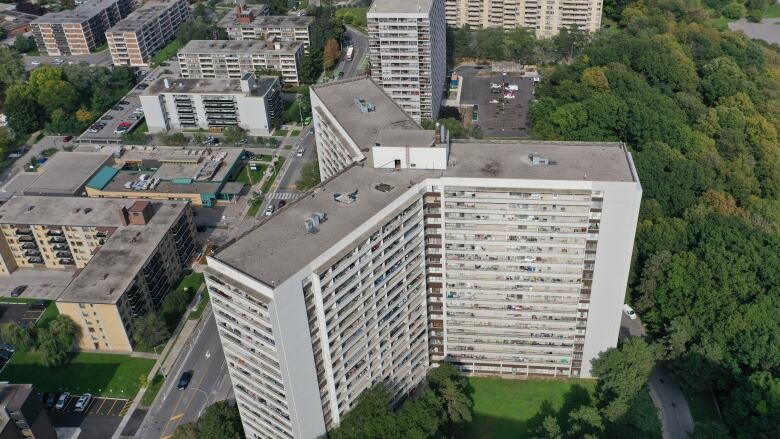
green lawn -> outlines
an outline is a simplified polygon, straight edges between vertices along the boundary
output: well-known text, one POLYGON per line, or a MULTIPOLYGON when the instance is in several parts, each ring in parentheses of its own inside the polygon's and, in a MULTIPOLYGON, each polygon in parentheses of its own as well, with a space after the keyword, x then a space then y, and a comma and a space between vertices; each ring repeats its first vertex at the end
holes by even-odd
POLYGON ((188 318, 192 320, 199 319, 202 314, 205 308, 209 301, 209 296, 207 290, 204 290, 202 299, 197 306, 195 310, 191 311, 188 318))
POLYGON ((261 180, 266 168, 262 166, 258 166, 258 170, 252 171, 247 164, 236 177, 235 181, 244 183, 246 185, 252 185, 257 183, 261 180))
POLYGON ((712 397, 709 392, 700 392, 691 395, 687 394, 685 395, 690 407, 692 416, 695 422, 704 422, 708 421, 721 422, 720 416, 719 416, 712 397))
POLYGON ((255 160, 263 162, 271 162, 273 158, 272 156, 262 154, 264 155, 255 156, 255 160))
POLYGON ((149 384, 141 400, 141 405, 147 407, 151 406, 155 398, 162 386, 164 382, 164 376, 158 373, 154 378, 149 384))
POLYGON ((170 58, 176 55, 181 46, 177 39, 175 39, 163 48, 153 56, 150 63, 150 67, 155 67, 166 61, 170 58))
POLYGON ((336 14, 336 18, 343 20, 347 24, 360 28, 365 28, 367 25, 367 15, 368 7, 353 7, 351 8, 342 8, 337 10, 336 14))
POLYGON ((548 415, 554 415, 559 411, 567 413, 573 409, 591 400, 596 382, 592 380, 573 379, 569 380, 529 380, 529 381, 492 378, 472 377, 468 379, 473 391, 474 406, 473 411, 473 422, 467 425, 458 432, 456 437, 463 439, 471 438, 490 439, 528 438, 532 436, 533 430, 548 415))
POLYGON ((292 130, 291 134, 291 137, 297 137, 299 136, 301 131, 296 129, 297 130, 292 130))
POLYGON ((281 129, 276 129, 278 130, 275 130, 273 135, 275 136, 282 137, 286 137, 289 131, 281 129))
POLYGON ((780 18, 780 4, 776 3, 773 3, 775 4, 770 5, 764 15, 764 18, 780 18))
POLYGON ((87 353, 71 353, 69 362, 58 368, 50 368, 43 365, 39 354, 31 352, 16 352, 0 375, 0 381, 8 381, 12 383, 31 383, 42 391, 64 390, 76 394, 88 392, 96 395, 114 397, 133 397, 138 392, 140 384, 139 377, 148 374, 155 361, 150 359, 134 358, 127 355, 87 353))
POLYGON ((283 166, 285 159, 279 156, 274 166, 274 170, 272 176, 266 180, 262 187, 262 193, 265 194, 268 192, 283 166))
POLYGON ((251 218, 255 217, 259 210, 261 206, 262 202, 262 197, 257 200, 250 202, 250 204, 247 215, 251 218))

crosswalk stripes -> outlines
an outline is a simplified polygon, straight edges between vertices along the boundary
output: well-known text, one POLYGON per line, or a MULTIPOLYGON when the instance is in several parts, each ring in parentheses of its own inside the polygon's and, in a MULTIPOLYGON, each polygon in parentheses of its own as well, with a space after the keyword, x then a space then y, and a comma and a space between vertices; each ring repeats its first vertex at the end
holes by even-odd
POLYGON ((297 198, 299 194, 298 193, 286 192, 275 192, 271 194, 270 194, 268 198, 272 200, 291 200, 297 198))

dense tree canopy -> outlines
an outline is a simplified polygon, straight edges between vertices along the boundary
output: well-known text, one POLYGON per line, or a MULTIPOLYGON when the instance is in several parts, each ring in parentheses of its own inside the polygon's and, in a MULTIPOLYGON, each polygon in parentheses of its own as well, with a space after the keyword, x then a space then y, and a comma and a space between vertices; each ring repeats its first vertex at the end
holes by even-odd
MULTIPOLYGON (((632 151, 644 192, 637 237, 634 269, 630 283, 632 299, 652 337, 663 348, 659 355, 691 391, 714 390, 724 410, 730 434, 742 437, 777 437, 778 431, 770 420, 780 414, 780 384, 780 315, 775 311, 780 303, 780 137, 780 49, 732 32, 709 26, 709 11, 690 2, 674 0, 645 0, 607 4, 605 9, 619 20, 619 25, 597 35, 571 64, 548 68, 530 114, 534 136, 549 139, 625 141, 632 151)), ((701 428, 717 437, 719 426, 705 425, 701 428)))

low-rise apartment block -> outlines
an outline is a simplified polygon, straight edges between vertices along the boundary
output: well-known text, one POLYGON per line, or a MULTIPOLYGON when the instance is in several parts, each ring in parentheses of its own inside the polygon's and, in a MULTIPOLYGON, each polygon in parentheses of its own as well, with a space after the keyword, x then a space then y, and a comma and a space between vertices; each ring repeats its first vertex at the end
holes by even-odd
POLYGON ((117 199, 37 197, 13 197, 0 208, 0 275, 8 275, 20 268, 47 270, 73 270, 74 277, 56 301, 59 312, 72 318, 78 324, 77 348, 90 350, 132 351, 132 325, 135 319, 151 311, 158 311, 169 290, 181 276, 183 268, 189 264, 195 250, 195 232, 191 208, 187 202, 117 199))
POLYGON ((31 24, 34 36, 39 52, 43 55, 53 56, 70 55, 87 55, 105 42, 105 32, 132 12, 138 4, 135 0, 91 0, 71 10, 47 14, 34 20, 31 24))
POLYGON ((119 23, 106 32, 106 36, 114 65, 119 66, 146 66, 154 54, 175 38, 181 24, 191 18, 187 0, 150 0, 129 15, 119 23))
POLYGON ((277 76, 263 76, 257 77, 252 73, 246 73, 242 79, 196 79, 192 78, 160 79, 154 82, 142 93, 140 97, 150 134, 169 131, 202 129, 219 132, 228 127, 240 127, 253 136, 269 135, 272 130, 273 120, 281 115, 281 86, 277 76))
POLYGON ((270 71, 279 72, 282 81, 288 85, 299 85, 300 81, 298 73, 303 52, 303 45, 299 42, 283 42, 273 39, 263 41, 255 40, 240 41, 218 40, 192 40, 178 52, 178 58, 181 70, 181 76, 185 78, 195 78, 238 79, 247 73, 259 71, 270 71))
POLYGON ((484 28, 495 27, 507 29, 523 27, 533 30, 540 37, 551 37, 557 34, 562 27, 573 26, 593 33, 600 28, 602 9, 602 0, 554 0, 550 1, 528 0, 446 0, 446 20, 448 25, 458 27, 484 28))
POLYGON ((381 382, 389 386, 396 402, 408 395, 429 369, 446 360, 467 374, 513 377, 590 377, 590 361, 617 342, 642 190, 629 152, 623 144, 606 142, 450 141, 445 129, 421 130, 398 116, 389 97, 379 98, 380 88, 369 79, 351 79, 311 88, 315 131, 327 130, 331 145, 350 154, 354 159, 318 187, 209 256, 206 280, 246 436, 311 439, 324 436, 353 407, 363 391, 381 382), (385 118, 385 127, 367 121, 385 118))
POLYGON ((310 31, 315 17, 281 16, 270 16, 267 11, 267 7, 263 5, 252 5, 244 6, 238 5, 234 13, 227 13, 219 22, 219 26, 226 29, 229 38, 233 40, 265 40, 271 38, 285 42, 301 42, 304 46, 307 51, 310 43, 310 31))
MULTIPOLYGON (((153 200, 178 200, 191 202, 193 206, 208 207, 235 202, 243 187, 242 183, 232 181, 241 169, 243 150, 239 148, 187 148, 131 146, 119 148, 114 166, 105 166, 86 183, 86 193, 88 197, 105 198, 135 198, 153 200)), ((97 147, 102 150, 110 147, 97 147)))
POLYGON ((22 35, 32 31, 31 23, 38 18, 38 16, 21 12, 14 10, 6 10, 4 11, 0 11, 0 27, 5 31, 5 35, 12 36, 22 35))

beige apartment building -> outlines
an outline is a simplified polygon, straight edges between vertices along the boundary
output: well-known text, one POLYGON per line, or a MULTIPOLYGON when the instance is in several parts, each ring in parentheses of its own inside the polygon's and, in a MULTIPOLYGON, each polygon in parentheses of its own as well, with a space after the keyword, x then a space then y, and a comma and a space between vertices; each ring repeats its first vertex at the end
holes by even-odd
POLYGON ((149 1, 128 16, 118 24, 106 32, 106 36, 114 65, 119 66, 146 66, 154 54, 175 38, 180 25, 191 18, 187 0, 161 0, 159 1, 149 1))
POLYGON ((576 26, 589 32, 594 32, 600 29, 602 9, 602 0, 446 0, 446 20, 448 25, 458 27, 484 28, 493 27, 508 29, 519 27, 523 27, 534 30, 538 37, 550 37, 556 35, 562 27, 576 26))
POLYGON ((195 251, 195 232, 190 205, 185 202, 162 201, 156 202, 127 199, 60 198, 50 197, 19 196, 11 199, 0 208, 0 276, 8 276, 18 269, 71 271, 73 278, 56 301, 59 312, 72 318, 80 329, 77 339, 77 348, 89 350, 133 351, 132 326, 134 319, 159 309, 167 293, 179 278, 195 251))
POLYGON ((241 41, 221 40, 193 40, 186 44, 178 53, 178 57, 182 78, 189 78, 240 79, 245 73, 253 73, 259 70, 269 70, 281 73, 282 83, 290 85, 296 85, 300 84, 299 71, 300 63, 303 56, 303 44, 299 42, 284 42, 272 37, 266 41, 250 40, 241 41))
POLYGON ((43 55, 53 56, 70 55, 87 55, 105 42, 105 32, 131 13, 139 3, 134 0, 91 0, 78 6, 72 10, 46 14, 38 18, 31 23, 33 33, 39 52, 43 55))
POLYGON ((234 13, 227 13, 219 22, 219 26, 226 29, 229 40, 266 40, 274 37, 277 41, 290 42, 301 42, 307 51, 310 42, 310 30, 315 17, 281 16, 269 16, 266 5, 254 5, 244 6, 238 5, 234 13))

